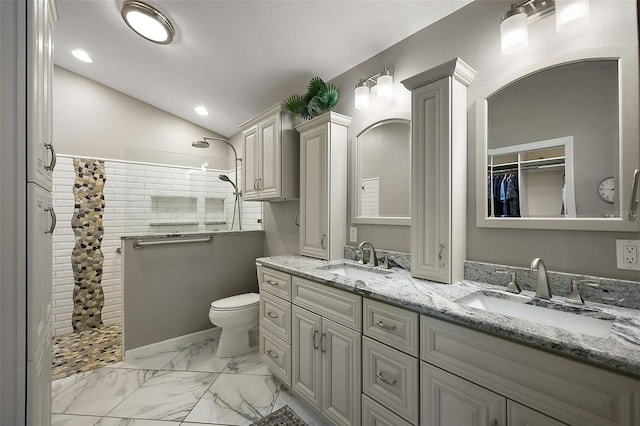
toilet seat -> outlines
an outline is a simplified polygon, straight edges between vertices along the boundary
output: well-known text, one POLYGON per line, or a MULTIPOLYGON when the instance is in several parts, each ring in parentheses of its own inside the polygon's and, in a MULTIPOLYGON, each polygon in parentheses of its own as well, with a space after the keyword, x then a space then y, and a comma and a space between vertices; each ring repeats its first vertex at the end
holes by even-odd
POLYGON ((259 304, 259 293, 246 293, 221 299, 215 301, 211 303, 211 309, 218 311, 229 311, 245 309, 254 307, 259 304))

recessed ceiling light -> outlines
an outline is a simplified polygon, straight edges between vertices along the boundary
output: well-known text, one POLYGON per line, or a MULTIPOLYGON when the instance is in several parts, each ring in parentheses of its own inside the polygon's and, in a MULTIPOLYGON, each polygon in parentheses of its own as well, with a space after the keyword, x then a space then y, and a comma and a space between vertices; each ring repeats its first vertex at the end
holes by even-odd
POLYGON ((71 52, 74 57, 83 62, 90 63, 94 62, 93 61, 92 59, 86 51, 80 49, 76 49, 71 52))
POLYGON ((121 15, 128 26, 139 35, 146 39, 159 44, 169 44, 173 39, 175 32, 173 25, 166 16, 155 8, 145 3, 135 0, 126 0, 123 4, 121 11, 121 15))
POLYGON ((195 112, 199 114, 200 115, 206 116, 209 114, 207 110, 204 106, 198 106, 196 107, 195 108, 195 112))

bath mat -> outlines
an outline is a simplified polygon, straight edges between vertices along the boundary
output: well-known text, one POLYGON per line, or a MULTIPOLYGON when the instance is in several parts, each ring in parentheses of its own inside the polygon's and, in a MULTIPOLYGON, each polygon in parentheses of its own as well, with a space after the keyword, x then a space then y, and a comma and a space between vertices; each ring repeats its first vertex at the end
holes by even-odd
POLYGON ((281 408, 275 411, 262 419, 254 423, 250 426, 306 426, 306 424, 287 404, 281 408))

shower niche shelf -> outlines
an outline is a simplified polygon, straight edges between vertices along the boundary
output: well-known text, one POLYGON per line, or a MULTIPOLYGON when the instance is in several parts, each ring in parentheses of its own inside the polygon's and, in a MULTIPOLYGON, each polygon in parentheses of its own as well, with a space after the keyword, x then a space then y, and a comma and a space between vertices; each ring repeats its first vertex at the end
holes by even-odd
POLYGON ((199 225, 197 210, 198 201, 196 197, 166 196, 157 196, 151 195, 151 215, 149 224, 153 226, 186 225, 199 225))

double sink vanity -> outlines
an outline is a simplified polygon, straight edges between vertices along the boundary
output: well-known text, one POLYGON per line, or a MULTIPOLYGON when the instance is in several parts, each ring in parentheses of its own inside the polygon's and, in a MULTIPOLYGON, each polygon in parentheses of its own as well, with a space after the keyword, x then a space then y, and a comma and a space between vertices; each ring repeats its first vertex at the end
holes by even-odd
POLYGON ((414 278, 405 269, 372 267, 350 260, 327 261, 299 256, 277 256, 257 259, 260 293, 260 350, 263 361, 284 384, 319 410, 332 422, 339 425, 489 425, 493 426, 616 425, 637 425, 640 419, 640 329, 636 310, 589 302, 582 304, 557 296, 545 301, 527 290, 517 294, 506 291, 507 287, 466 280, 445 284, 414 278))

